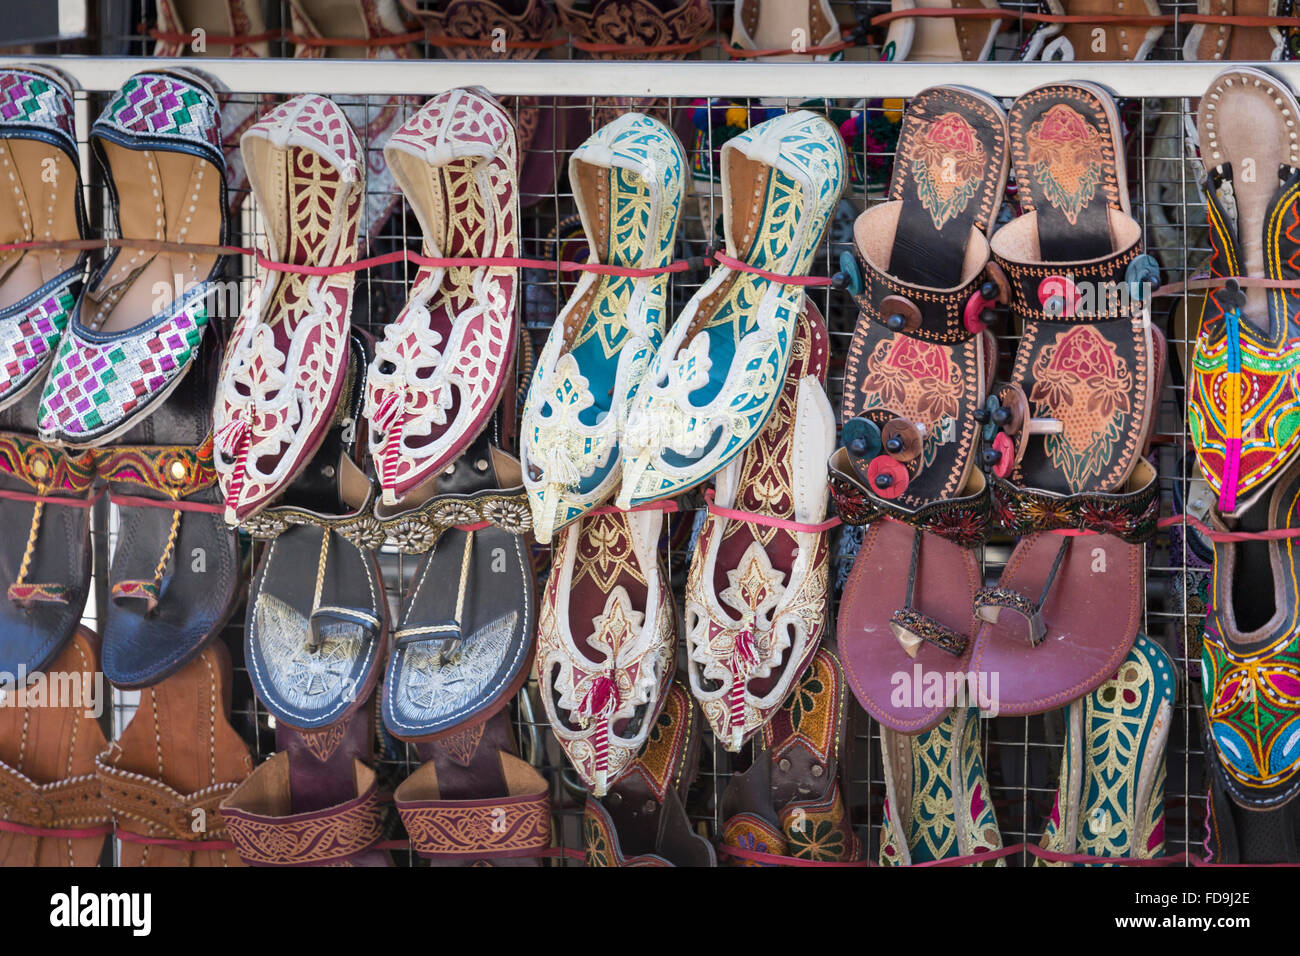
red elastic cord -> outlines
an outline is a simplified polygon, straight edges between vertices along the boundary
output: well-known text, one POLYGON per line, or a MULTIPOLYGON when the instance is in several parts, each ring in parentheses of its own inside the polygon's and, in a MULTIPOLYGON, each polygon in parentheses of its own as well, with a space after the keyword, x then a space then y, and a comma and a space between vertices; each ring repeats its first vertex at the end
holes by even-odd
POLYGON ((592 515, 607 514, 626 514, 650 511, 659 511, 669 513, 679 512, 679 505, 673 500, 661 500, 637 506, 630 509, 622 509, 612 505, 608 505, 592 509, 587 513, 592 515))
POLYGON ((0 499, 4 499, 63 506, 77 508, 91 508, 103 495, 103 490, 88 498, 72 498, 28 493, 14 490, 0 489, 0 499))
POLYGON ((789 48, 775 48, 748 50, 735 47, 724 47, 725 51, 729 57, 737 59, 748 59, 772 56, 806 55, 810 56, 827 55, 834 54, 855 45, 852 39, 848 38, 829 44, 796 50, 789 48))
POLYGON ((598 53, 622 53, 628 56, 638 56, 660 54, 689 53, 699 51, 716 43, 716 38, 710 37, 687 43, 640 46, 609 43, 594 43, 580 40, 575 37, 571 41, 573 47, 585 52, 598 53))
POLYGON ((1239 276, 1217 277, 1198 275, 1184 282, 1169 283, 1159 287, 1151 293, 1153 297, 1166 297, 1180 295, 1188 291, 1211 290, 1224 287, 1228 281, 1233 281, 1243 288, 1288 289, 1300 289, 1300 280, 1280 280, 1261 277, 1243 277, 1239 276))
POLYGON ((774 516, 747 512, 715 505, 715 490, 711 488, 705 491, 706 512, 730 520, 784 530, 796 533, 817 533, 829 530, 843 523, 837 516, 817 524, 808 524, 792 520, 778 518, 774 516))
POLYGON ((493 48, 503 45, 507 49, 538 50, 552 49, 565 45, 568 41, 567 37, 562 36, 547 40, 510 40, 500 41, 489 38, 473 38, 426 34, 424 39, 432 45, 442 47, 470 47, 493 48))
POLYGON ((175 511, 181 511, 218 514, 224 513, 224 505, 210 503, 169 499, 154 499, 138 496, 119 494, 112 492, 109 500, 114 504, 127 507, 149 507, 175 511))
POLYGON ((158 838, 145 836, 119 829, 115 835, 118 840, 128 843, 171 848, 184 851, 222 851, 235 849, 235 843, 225 840, 190 841, 166 838, 158 838))
POLYGON ((457 530, 468 533, 482 530, 491 526, 492 522, 484 520, 479 522, 467 525, 458 525, 452 526, 457 530))
MULTIPOLYGON (((1162 518, 1157 521, 1157 528, 1180 527, 1184 526, 1193 528, 1214 542, 1235 542, 1281 540, 1300 537, 1300 528, 1267 530, 1258 532, 1240 532, 1220 531, 1212 528, 1193 516, 1185 514, 1177 514, 1162 518)), ((1097 530, 1072 529, 1052 529, 1048 533, 1069 537, 1083 537, 1101 535, 1097 530)))
POLYGON ((710 258, 732 270, 756 275, 785 284, 809 287, 818 286, 828 286, 832 283, 830 277, 814 276, 788 276, 755 267, 734 258, 720 251, 715 251, 710 258))
POLYGON ((13 821, 0 820, 0 832, 10 832, 22 835, 41 838, 64 839, 86 839, 108 835, 112 833, 114 828, 110 823, 88 828, 74 829, 60 829, 30 826, 13 821))
MULTIPOLYGON (((916 868, 970 866, 1024 853, 1033 857, 1055 862, 1136 867, 1165 867, 1179 865, 1214 865, 1187 852, 1151 859, 1141 859, 1060 853, 1044 849, 1034 844, 1022 842, 996 850, 912 864, 916 868)), ((800 867, 887 867, 888 865, 869 860, 841 862, 828 862, 805 860, 721 844, 717 852, 722 856, 779 866, 800 867)))

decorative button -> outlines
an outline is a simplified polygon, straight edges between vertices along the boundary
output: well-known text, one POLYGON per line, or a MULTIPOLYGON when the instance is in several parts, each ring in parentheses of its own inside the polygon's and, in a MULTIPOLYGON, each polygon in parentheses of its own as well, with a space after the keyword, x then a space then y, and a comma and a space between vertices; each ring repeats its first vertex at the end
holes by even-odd
POLYGON ((187 473, 187 469, 184 462, 180 460, 173 460, 168 467, 168 474, 171 480, 178 484, 185 480, 187 473))
POLYGON ((33 477, 39 480, 43 479, 49 474, 49 467, 47 462, 44 458, 38 457, 33 460, 30 465, 30 471, 33 477))
POLYGON ((909 481, 907 467, 889 455, 881 455, 873 458, 868 467, 868 480, 872 489, 879 497, 889 500, 896 498, 906 491, 909 481))
POLYGON ((1037 292, 1041 307, 1049 317, 1072 317, 1076 315, 1081 305, 1082 298, 1073 280, 1068 276, 1054 275, 1047 277, 1040 282, 1037 292))
POLYGON ((993 473, 1001 478, 1007 478, 1016 464, 1014 446, 1009 436, 1004 432, 999 432, 994 439, 992 448, 993 452, 999 456, 993 465, 993 473))
POLYGON ((844 423, 841 434, 843 444, 855 458, 869 458, 879 454, 882 446, 881 431, 875 422, 866 418, 856 418, 844 423))
POLYGON ((885 326, 895 332, 909 332, 914 331, 921 326, 921 314, 919 309, 915 304, 905 297, 896 295, 890 295, 881 300, 879 310, 881 315, 885 316, 885 326))
POLYGON ((898 417, 887 423, 881 431, 884 449, 892 457, 901 462, 909 462, 919 457, 922 451, 924 432, 924 427, 898 417))

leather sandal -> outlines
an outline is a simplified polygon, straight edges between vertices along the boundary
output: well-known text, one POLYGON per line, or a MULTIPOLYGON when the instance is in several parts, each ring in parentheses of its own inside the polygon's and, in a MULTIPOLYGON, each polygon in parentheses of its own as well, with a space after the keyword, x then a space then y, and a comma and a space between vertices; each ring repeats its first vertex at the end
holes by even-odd
POLYGON ((382 700, 383 721, 388 731, 400 740, 427 741, 488 720, 510 702, 532 671, 536 617, 536 578, 529 549, 527 507, 523 499, 519 462, 490 445, 485 433, 456 461, 439 475, 431 497, 417 508, 391 515, 381 504, 375 508, 383 529, 394 537, 400 550, 420 555, 389 656, 382 700))
MULTIPOLYGON (((87 225, 83 203, 71 84, 61 73, 43 68, 0 69, 0 161, 12 185, 0 199, 1 243, 77 241, 86 237, 87 225)), ((83 284, 88 253, 29 249, 0 252, 0 367, 4 377, 0 385, 0 410, 20 400, 30 389, 42 385, 83 284)))
POLYGON ((738 458, 718 473, 712 512, 706 516, 693 549, 685 596, 685 635, 687 640, 690 688, 717 739, 733 753, 772 718, 808 665, 826 628, 829 543, 823 524, 828 503, 825 462, 835 445, 834 415, 823 388, 830 357, 830 345, 824 322, 810 300, 796 327, 791 360, 782 394, 761 436, 738 458))
POLYGON ((205 80, 190 71, 137 73, 115 94, 91 129, 91 144, 104 171, 112 201, 115 231, 128 244, 111 251, 80 296, 45 382, 37 425, 41 439, 74 447, 102 445, 114 439, 157 408, 176 387, 195 358, 210 319, 209 302, 225 260, 215 253, 158 251, 158 243, 224 244, 227 236, 227 198, 216 94, 205 80))
POLYGON ((215 641, 185 667, 162 682, 142 690, 135 714, 120 737, 94 760, 102 797, 116 821, 121 866, 239 866, 239 858, 225 845, 226 825, 218 806, 253 769, 248 746, 229 724, 232 669, 229 652, 223 642, 215 641))
MULTIPOLYGON (((521 457, 538 540, 547 544, 558 531, 613 496, 621 476, 620 437, 628 407, 665 335, 669 276, 664 273, 646 277, 615 276, 584 272, 548 335, 524 407, 521 457)), ((663 268, 672 260, 686 184, 684 152, 670 128, 642 113, 625 113, 584 142, 570 158, 570 178, 592 262, 635 268, 663 268)))
MULTIPOLYGON (((1286 54, 1288 35, 1293 34, 1295 28, 1272 26, 1265 27, 1227 22, 1214 24, 1193 23, 1187 34, 1182 49, 1183 59, 1188 61, 1231 60, 1265 61, 1287 59, 1286 54)), ((1201 15, 1229 17, 1278 17, 1282 8, 1291 8, 1287 0, 1221 0, 1198 0, 1196 12, 1201 15)))
POLYGON ((701 739, 698 712, 695 703, 680 682, 674 682, 665 695, 664 705, 642 749, 604 797, 588 795, 584 812, 583 833, 586 867, 716 867, 716 856, 711 843, 693 830, 685 808, 688 790, 698 774, 701 739))
MULTIPOLYGON (((805 300, 803 287, 721 265, 679 314, 629 407, 622 438, 623 464, 618 506, 624 509, 679 494, 709 478, 739 455, 758 436, 776 404, 785 377, 795 325, 805 300)), ((723 213, 727 255, 779 275, 806 275, 845 187, 847 162, 841 137, 826 119, 807 111, 797 111, 763 123, 728 141, 723 148, 723 213)))
MULTIPOLYGON (((511 370, 518 336, 516 300, 518 269, 500 266, 440 268, 419 267, 408 304, 377 345, 368 378, 365 412, 370 428, 370 452, 375 461, 385 505, 391 506, 456 459, 485 427, 500 398, 511 370)), ((496 101, 481 89, 456 89, 433 98, 392 136, 383 149, 387 162, 422 226, 424 255, 434 257, 511 257, 518 254, 518 211, 515 140, 512 121, 496 101)))
POLYGON ((108 691, 99 674, 97 637, 90 631, 81 627, 55 660, 38 678, 46 695, 58 687, 73 692, 73 700, 61 697, 26 703, 18 695, 37 691, 33 684, 20 690, 12 684, 0 690, 8 698, 0 709, 0 866, 97 866, 112 819, 100 798, 94 759, 108 744, 92 707, 106 704, 108 691))
POLYGON ((535 673, 546 715, 555 736, 584 783, 601 797, 635 759, 662 708, 676 665, 677 614, 658 547, 664 517, 660 511, 619 512, 592 513, 562 530, 553 548, 553 560, 539 614, 535 673))
MULTIPOLYGON (((924 16, 900 19, 889 23, 881 56, 883 61, 944 62, 952 63, 989 60, 993 58, 994 46, 1003 21, 924 16)), ((891 0, 891 11, 943 8, 960 9, 988 8, 997 9, 1000 5, 994 0, 891 0)))
MULTIPOLYGON (((860 853, 849 815, 840 751, 847 740, 847 691, 838 657, 830 647, 823 644, 771 722, 762 728, 762 746, 749 770, 731 777, 721 798, 722 846, 811 862, 845 862, 859 859, 860 853)), ((730 856, 731 865, 762 866, 773 862, 730 856)))
POLYGON ((1003 271, 989 260, 988 239, 1004 187, 1008 161, 1005 117, 996 101, 960 88, 927 89, 913 99, 903 121, 888 202, 870 208, 855 222, 855 256, 843 262, 861 314, 848 352, 841 414, 843 446, 830 458, 830 483, 842 521, 869 525, 842 595, 838 631, 846 675, 856 697, 873 717, 901 733, 914 734, 936 726, 955 702, 925 700, 921 693, 897 693, 900 673, 922 686, 967 668, 974 630, 971 608, 983 577, 972 549, 986 537, 991 512, 987 484, 975 466, 979 425, 974 417, 984 402, 997 354, 987 328, 994 306, 1008 299, 1009 288, 1003 271))
MULTIPOLYGON (((356 274, 349 272, 321 276, 258 269, 248 304, 233 327, 224 359, 214 412, 215 464, 226 505, 226 523, 239 524, 278 497, 311 461, 333 420, 348 365, 348 328, 356 274)), ((268 258, 305 266, 338 266, 356 262, 360 211, 365 190, 359 141, 340 109, 322 96, 306 95, 289 100, 249 129, 240 140, 253 193, 267 223, 266 237, 268 258)))
MULTIPOLYGON (((735 0, 731 41, 733 47, 748 51, 790 49, 802 38, 804 48, 818 48, 831 45, 840 40, 840 26, 829 0, 806 0, 794 3, 782 0, 735 0)), ((792 50, 790 54, 776 54, 753 58, 759 62, 802 61, 842 59, 844 53, 810 55, 792 50)))
POLYGON ((1041 23, 1027 39, 1021 56, 1023 60, 1129 61, 1145 60, 1164 32, 1165 26, 1158 24, 1147 26, 1104 22, 1099 18, 1131 16, 1161 16, 1162 11, 1157 0, 1146 0, 1128 7, 1122 0, 1039 0, 1042 12, 1083 18, 1094 16, 1100 19, 1095 23, 1085 19, 1069 23, 1041 23))
MULTIPOLYGON (((1110 858, 1152 859, 1164 856, 1165 832, 1164 799, 1166 771, 1166 746, 1172 720, 1177 678, 1169 655, 1150 639, 1140 635, 1116 674, 1090 694, 1069 704, 1057 795, 1039 845, 1052 853, 1110 858)), ((1068 865, 1063 861, 1037 858, 1035 866, 1068 865)))
POLYGON ((1116 672, 1136 638, 1144 599, 1144 542, 1154 533, 1158 507, 1155 468, 1143 458, 1153 429, 1164 358, 1163 338, 1151 325, 1144 285, 1159 277, 1153 261, 1141 255, 1141 226, 1129 216, 1118 121, 1110 95, 1088 83, 1041 86, 1016 100, 1010 114, 1012 156, 1024 214, 1001 228, 991 241, 994 255, 1011 280, 1012 311, 1024 324, 1010 383, 995 391, 981 415, 986 446, 980 460, 989 470, 998 522, 1020 539, 995 587, 981 590, 974 605, 982 625, 971 661, 976 671, 1001 675, 1000 714, 1021 716, 1060 707, 1088 693, 1116 672), (1054 534, 1058 529, 1094 531, 1085 537, 1054 534))

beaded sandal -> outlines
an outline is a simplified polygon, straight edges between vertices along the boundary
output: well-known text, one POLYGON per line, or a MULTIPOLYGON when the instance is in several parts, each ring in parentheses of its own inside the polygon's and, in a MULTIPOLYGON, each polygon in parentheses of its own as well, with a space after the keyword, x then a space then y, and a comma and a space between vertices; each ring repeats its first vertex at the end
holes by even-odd
MULTIPOLYGON (((538 540, 546 544, 557 531, 613 496, 621 475, 620 435, 629 405, 664 337, 667 315, 668 274, 643 277, 616 276, 585 272, 551 329, 528 393, 523 415, 522 462, 538 540)), ((606 126, 576 150, 570 159, 570 178, 593 262, 630 268, 660 269, 672 261, 685 186, 685 156, 674 134, 659 121, 639 113, 628 113, 606 126)))

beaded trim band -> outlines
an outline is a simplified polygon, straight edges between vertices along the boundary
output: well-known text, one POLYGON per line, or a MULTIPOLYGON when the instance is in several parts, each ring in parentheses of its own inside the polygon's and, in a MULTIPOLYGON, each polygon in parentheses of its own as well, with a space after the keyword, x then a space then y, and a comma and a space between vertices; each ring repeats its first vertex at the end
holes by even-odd
POLYGON ((369 487, 366 500, 356 512, 342 516, 329 516, 303 508, 288 506, 276 506, 250 516, 241 523, 240 528, 259 540, 273 540, 291 527, 312 525, 339 534, 355 546, 363 550, 373 550, 385 543, 379 520, 372 515, 376 494, 373 483, 369 487))
POLYGON ((121 828, 124 820, 165 832, 172 839, 192 843, 225 837, 225 825, 219 809, 220 803, 239 786, 233 782, 214 785, 189 794, 182 794, 158 780, 112 766, 106 762, 108 753, 97 755, 95 765, 103 800, 121 828), (199 820, 205 825, 196 831, 193 824, 199 820))
POLYGON ((950 628, 911 607, 905 607, 894 612, 890 621, 892 627, 916 636, 957 657, 962 657, 969 643, 969 638, 956 632, 950 628))
POLYGON ((1154 468, 1142 460, 1137 468, 1147 471, 1146 480, 1138 490, 1116 494, 1088 493, 1067 496, 1049 492, 1020 488, 1003 479, 990 475, 994 516, 998 524, 1013 535, 1022 536, 1038 531, 1077 530, 1113 535, 1131 544, 1140 544, 1150 539, 1157 531, 1159 512, 1158 485, 1154 468))
POLYGON ((908 511, 865 490, 852 477, 831 466, 829 470, 829 484, 839 517, 844 524, 855 526, 865 525, 881 517, 888 517, 920 528, 968 549, 978 546, 989 534, 992 518, 992 498, 987 485, 974 495, 935 502, 914 511, 908 511))
POLYGON ((982 619, 996 624, 998 610, 1010 610, 1024 617, 1029 624, 1029 638, 1032 646, 1037 647, 1045 637, 1045 628, 1033 626, 1036 621, 1041 623, 1039 608, 1035 603, 1017 592, 1007 589, 995 587, 982 589, 977 593, 975 604, 977 615, 982 619), (984 609, 997 609, 991 614, 986 614, 984 609))
POLYGON ((532 529, 532 516, 524 488, 519 487, 502 490, 487 490, 473 494, 437 496, 415 508, 390 517, 377 517, 380 540, 389 539, 403 554, 421 554, 432 548, 442 533, 449 529, 480 530, 485 527, 494 527, 515 535, 528 534, 532 529))

